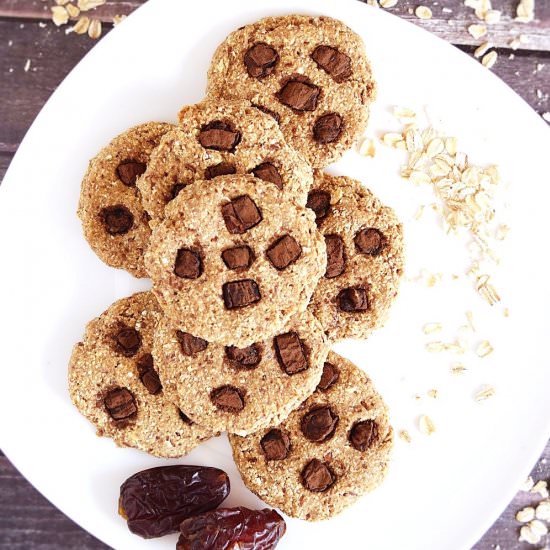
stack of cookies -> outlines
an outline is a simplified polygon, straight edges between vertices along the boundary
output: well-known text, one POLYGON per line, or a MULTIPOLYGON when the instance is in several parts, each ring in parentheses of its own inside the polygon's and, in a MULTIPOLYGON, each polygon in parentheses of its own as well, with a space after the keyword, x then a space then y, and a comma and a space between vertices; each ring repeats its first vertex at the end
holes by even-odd
POLYGON ((106 264, 152 280, 152 290, 121 299, 87 325, 83 340, 75 345, 68 370, 72 402, 97 428, 98 434, 110 437, 120 446, 134 447, 160 457, 180 457, 208 438, 228 431, 236 463, 247 486, 269 504, 292 516, 313 520, 329 518, 380 483, 387 468, 393 436, 385 405, 366 373, 330 350, 331 344, 346 338, 365 338, 383 323, 396 295, 403 268, 402 226, 393 212, 357 181, 320 171, 350 148, 364 130, 376 89, 361 39, 341 22, 330 18, 292 15, 264 19, 233 32, 218 48, 210 65, 206 100, 181 108, 178 125, 152 121, 130 129, 113 139, 91 162, 83 181, 78 213, 90 246, 106 264))

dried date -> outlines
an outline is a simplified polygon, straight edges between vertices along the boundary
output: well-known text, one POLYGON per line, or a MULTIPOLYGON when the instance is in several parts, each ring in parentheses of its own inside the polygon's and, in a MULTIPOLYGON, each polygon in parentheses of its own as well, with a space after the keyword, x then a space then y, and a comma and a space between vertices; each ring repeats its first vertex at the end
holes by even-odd
POLYGON ((236 548, 240 550, 273 550, 286 531, 286 525, 284 519, 274 510, 267 509, 261 510, 252 510, 242 507, 218 509, 184 520, 180 526, 181 534, 177 544, 177 550, 232 550, 236 548))
POLYGON ((190 517, 216 508, 229 494, 230 484, 227 474, 219 469, 209 467, 179 465, 153 468, 136 473, 125 481, 120 488, 119 514, 126 519, 130 531, 144 538, 153 538, 177 531, 182 521, 190 517))

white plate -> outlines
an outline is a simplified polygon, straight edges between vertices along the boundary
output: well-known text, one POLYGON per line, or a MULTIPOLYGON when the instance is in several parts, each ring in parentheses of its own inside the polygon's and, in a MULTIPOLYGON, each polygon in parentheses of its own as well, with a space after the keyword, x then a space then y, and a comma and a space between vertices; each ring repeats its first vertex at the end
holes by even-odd
MULTIPOLYGON (((265 15, 298 12, 338 16, 363 36, 380 86, 370 128, 373 136, 396 125, 389 112, 393 104, 428 108, 431 115, 476 161, 501 164, 505 181, 505 198, 510 204, 511 236, 504 254, 498 285, 512 316, 505 320, 500 306, 490 310, 465 283, 448 283, 429 290, 407 282, 387 326, 367 342, 343 343, 337 349, 368 370, 391 407, 394 426, 409 429, 414 439, 410 446, 398 440, 388 482, 337 518, 316 525, 290 519, 281 550, 295 548, 450 549, 471 547, 505 507, 537 458, 550 434, 550 378, 547 347, 550 303, 547 264, 548 174, 549 130, 527 105, 485 68, 454 48, 398 18, 356 2, 315 0, 224 0, 193 3, 174 0, 151 0, 100 42, 70 74, 40 113, 20 148, 0 190, 0 233, 1 249, 0 326, 2 377, 0 446, 25 477, 66 514, 103 541, 117 549, 173 549, 175 536, 148 542, 131 535, 116 513, 118 486, 130 473, 165 462, 136 451, 116 448, 110 440, 96 438, 92 426, 73 409, 67 393, 66 367, 72 345, 80 338, 85 323, 116 299, 148 286, 102 264, 86 245, 75 213, 80 182, 88 161, 111 137, 135 123, 151 120, 174 120, 179 106, 202 98, 210 55, 229 31, 265 15), (465 309, 477 310, 479 336, 490 338, 496 352, 485 361, 465 360, 471 368, 462 379, 449 374, 450 357, 426 354, 421 327, 427 321, 440 320, 453 327, 462 323, 465 309), (429 413, 439 429, 432 437, 422 436, 413 424, 420 413, 429 413), (471 397, 482 382, 495 385, 497 396, 481 405, 471 397), (432 401, 424 395, 429 388, 439 388, 440 398, 432 401)), ((400 155, 379 145, 376 159, 364 159, 351 151, 333 170, 360 178, 405 219, 410 275, 423 268, 448 273, 464 269, 464 245, 444 236, 435 221, 411 221, 417 206, 429 196, 398 178, 400 155)), ((230 472, 233 488, 228 504, 261 505, 243 486, 231 460, 228 442, 222 437, 204 444, 183 461, 219 466, 230 472)))

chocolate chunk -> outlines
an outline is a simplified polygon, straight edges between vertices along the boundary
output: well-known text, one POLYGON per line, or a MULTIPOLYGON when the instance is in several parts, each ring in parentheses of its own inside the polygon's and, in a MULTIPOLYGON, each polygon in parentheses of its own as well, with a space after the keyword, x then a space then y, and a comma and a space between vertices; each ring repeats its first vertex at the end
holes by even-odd
POLYGON ((312 409, 302 417, 301 428, 302 432, 307 439, 313 442, 323 442, 331 438, 334 434, 339 418, 329 407, 323 406, 312 409))
POLYGON ((239 390, 232 386, 226 385, 213 390, 210 395, 211 399, 215 406, 223 411, 237 413, 245 407, 244 398, 239 390))
POLYGON ((313 459, 305 466, 301 473, 302 482, 305 488, 313 492, 323 492, 329 489, 336 482, 336 476, 326 464, 317 459, 313 459))
POLYGON ((363 312, 369 310, 369 304, 367 290, 362 287, 352 287, 341 290, 338 296, 338 303, 341 310, 347 312, 363 312))
POLYGON ((375 421, 369 419, 365 421, 361 421, 354 424, 349 434, 349 440, 352 446, 357 450, 362 452, 373 446, 378 437, 378 427, 375 421))
POLYGON ((178 195, 182 189, 183 189, 188 185, 180 183, 177 183, 172 186, 170 193, 170 200, 174 200, 178 195))
POLYGON ((339 372, 337 368, 332 364, 326 361, 324 364, 322 376, 317 388, 322 391, 326 391, 338 380, 339 376, 339 372))
POLYGON ((234 309, 248 306, 261 300, 260 290, 256 282, 250 279, 246 279, 244 280, 234 281, 225 283, 222 288, 223 298, 226 309, 234 309))
POLYGON ((324 191, 316 189, 309 192, 307 200, 306 206, 314 211, 316 217, 316 221, 318 225, 320 224, 325 217, 329 214, 330 210, 330 206, 331 196, 329 192, 324 191))
POLYGON ((253 200, 247 195, 242 195, 232 200, 228 203, 222 206, 222 214, 228 231, 233 234, 241 234, 252 228, 262 221, 262 217, 261 212, 253 200))
POLYGON ((265 162, 253 168, 252 172, 254 176, 265 181, 271 182, 276 185, 279 189, 283 189, 283 181, 280 174, 277 169, 271 162, 265 162))
POLYGON ((187 356, 191 356, 197 353, 204 351, 208 346, 208 342, 205 340, 194 336, 189 333, 178 330, 176 332, 176 337, 180 344, 181 352, 187 356))
POLYGON ((189 425, 193 425, 194 423, 184 412, 179 409, 178 408, 178 413, 180 418, 185 424, 189 425))
POLYGON ((133 159, 128 159, 121 162, 118 166, 116 170, 117 175, 120 180, 127 186, 134 186, 138 177, 145 172, 146 168, 146 164, 137 161, 133 159))
POLYGON ((280 121, 280 115, 277 113, 261 105, 256 104, 252 104, 252 106, 266 114, 270 115, 278 124, 280 121))
POLYGON ((252 250, 249 246, 243 245, 224 250, 222 253, 222 259, 229 270, 245 270, 250 267, 254 259, 254 255, 252 250))
POLYGON ((235 130, 231 124, 229 123, 217 120, 205 125, 202 127, 198 137, 200 143, 204 148, 222 151, 228 151, 233 152, 235 148, 241 140, 241 135, 239 131, 235 130))
POLYGON ((321 144, 325 144, 335 142, 339 137, 343 129, 343 121, 341 116, 335 113, 329 113, 331 114, 324 115, 318 118, 313 127, 313 136, 316 141, 321 144))
POLYGON ((386 244, 386 239, 382 232, 374 228, 367 228, 359 231, 355 236, 354 241, 357 248, 361 253, 374 256, 379 255, 383 250, 386 244))
POLYGON ((346 264, 345 252, 343 239, 338 235, 326 235, 325 239, 327 254, 327 266, 325 274, 325 278, 334 278, 343 274, 345 270, 346 264))
POLYGON ((279 101, 285 105, 299 111, 313 111, 317 108, 317 103, 320 92, 320 88, 305 79, 291 79, 283 86, 277 94, 279 101))
POLYGON ((228 175, 236 173, 236 168, 234 164, 227 162, 221 162, 221 163, 207 167, 204 176, 205 180, 210 180, 216 177, 223 175, 228 175))
POLYGON ((162 385, 159 378, 158 374, 154 368, 153 358, 151 354, 148 353, 141 356, 136 363, 137 368, 141 381, 150 394, 154 395, 159 393, 162 389, 162 385))
POLYGON ((107 232, 112 235, 119 235, 127 233, 132 227, 134 223, 134 217, 129 209, 122 205, 111 206, 102 208, 99 215, 101 221, 107 232))
POLYGON ((278 429, 272 429, 263 436, 260 442, 261 447, 265 456, 266 460, 282 460, 286 459, 290 451, 290 440, 287 434, 278 429))
POLYGON ((104 399, 104 404, 107 411, 113 420, 118 421, 128 420, 134 417, 137 413, 137 406, 133 394, 126 388, 117 387, 111 390, 107 393, 104 399))
POLYGON ((203 265, 201 257, 197 252, 190 249, 182 248, 178 250, 174 267, 174 272, 178 277, 188 279, 197 279, 203 274, 203 265))
POLYGON ((309 365, 308 359, 301 340, 296 332, 291 332, 279 335, 274 338, 274 343, 277 359, 281 367, 288 375, 292 375, 307 369, 309 365))
POLYGON ((250 47, 244 55, 244 63, 247 69, 248 74, 252 77, 260 79, 265 77, 272 73, 279 59, 279 56, 276 50, 272 47, 264 43, 257 43, 250 47))
POLYGON ((261 351, 259 346, 255 344, 244 348, 238 348, 234 346, 229 346, 225 347, 225 352, 228 359, 235 367, 249 370, 257 367, 261 360, 261 351))
POLYGON ((135 355, 141 345, 141 337, 138 331, 133 328, 127 327, 123 327, 115 334, 115 340, 117 351, 128 357, 135 355))
POLYGON ((300 244, 290 235, 285 235, 278 240, 265 252, 272 265, 279 270, 283 270, 296 261, 301 256, 302 248, 300 244))
POLYGON ((311 57, 317 64, 321 68, 331 75, 334 80, 339 83, 350 77, 352 74, 351 61, 350 57, 333 47, 324 45, 318 45, 312 53, 311 57))

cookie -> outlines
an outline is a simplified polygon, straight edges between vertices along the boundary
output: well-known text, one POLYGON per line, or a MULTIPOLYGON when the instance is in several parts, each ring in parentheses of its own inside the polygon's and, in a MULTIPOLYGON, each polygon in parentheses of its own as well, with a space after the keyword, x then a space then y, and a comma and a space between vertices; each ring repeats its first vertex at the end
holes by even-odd
POLYGON ((314 391, 320 379, 328 349, 321 327, 309 312, 305 312, 294 316, 284 330, 273 337, 244 348, 209 343, 177 329, 167 319, 161 320, 156 329, 153 354, 165 394, 170 400, 184 408, 189 417, 214 431, 224 431, 246 435, 269 425, 280 423, 314 391), (192 396, 187 390, 193 386, 192 396))
POLYGON ((250 173, 273 184, 285 198, 290 198, 303 206, 313 181, 311 168, 296 152, 287 145, 275 120, 245 101, 225 101, 215 100, 184 107, 179 113, 180 125, 166 134, 152 155, 146 171, 138 180, 144 206, 154 223, 163 219, 165 206, 176 196, 181 189, 197 180, 206 180, 208 185, 215 185, 214 178, 221 175, 250 173))
POLYGON ((142 259, 150 237, 149 218, 141 203, 141 197, 136 184, 137 178, 145 171, 151 152, 159 144, 161 137, 174 126, 164 123, 151 122, 136 126, 117 136, 92 159, 82 182, 78 213, 82 223, 85 237, 92 248, 102 261, 113 267, 124 269, 136 277, 147 277, 142 259))
POLYGON ((321 168, 339 159, 342 155, 365 130, 370 106, 375 96, 375 85, 361 38, 341 22, 332 18, 289 15, 280 17, 268 17, 231 33, 215 52, 208 74, 208 93, 210 97, 229 99, 244 98, 271 114, 277 120, 288 143, 305 157, 313 167, 321 168))
POLYGON ((249 175, 218 176, 215 186, 199 182, 184 189, 166 208, 164 221, 154 228, 145 260, 146 266, 153 281, 153 290, 165 312, 181 330, 210 342, 245 347, 268 338, 279 332, 294 314, 305 310, 318 280, 325 271, 326 255, 324 240, 317 230, 312 211, 283 199, 274 185, 249 175))
POLYGON ((313 295, 309 309, 320 322, 331 342, 347 338, 366 338, 372 330, 382 325, 386 318, 389 308, 396 297, 403 270, 404 257, 403 228, 392 209, 383 205, 374 195, 359 182, 343 176, 333 176, 316 171, 314 188, 310 191, 307 204, 315 213, 318 226, 325 239, 327 250, 327 265, 326 270, 313 295))
POLYGON ((98 435, 112 438, 119 446, 136 448, 160 457, 177 457, 185 455, 202 441, 216 435, 213 431, 193 423, 187 415, 165 397, 152 355, 154 329, 162 314, 154 295, 150 292, 142 292, 116 302, 98 318, 94 319, 87 325, 83 341, 75 344, 69 366, 69 389, 72 401, 81 413, 96 426, 98 435))
POLYGON ((230 439, 236 464, 246 486, 268 504, 278 508, 288 515, 311 521, 326 519, 335 515, 354 502, 360 496, 376 488, 385 477, 393 443, 393 430, 389 423, 387 407, 366 374, 347 360, 330 351, 318 389, 281 424, 272 426, 245 437, 231 435, 230 439))

